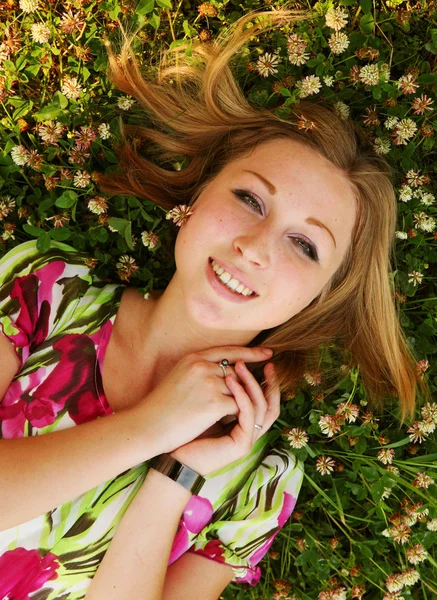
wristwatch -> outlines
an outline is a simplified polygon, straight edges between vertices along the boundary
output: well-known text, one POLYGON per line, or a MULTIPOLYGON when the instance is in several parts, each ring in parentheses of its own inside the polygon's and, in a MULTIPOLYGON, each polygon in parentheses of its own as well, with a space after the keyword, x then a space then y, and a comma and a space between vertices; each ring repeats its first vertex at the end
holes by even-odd
POLYGON ((168 454, 165 453, 152 458, 148 462, 148 466, 162 473, 178 483, 193 494, 197 495, 205 482, 205 478, 185 465, 173 458, 168 454))

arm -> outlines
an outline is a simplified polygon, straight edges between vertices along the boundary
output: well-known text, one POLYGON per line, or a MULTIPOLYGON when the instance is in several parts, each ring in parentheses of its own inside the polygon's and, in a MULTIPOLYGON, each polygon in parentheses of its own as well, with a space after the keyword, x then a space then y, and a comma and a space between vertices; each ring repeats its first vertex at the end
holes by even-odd
POLYGON ((134 407, 109 416, 46 435, 0 441, 0 507, 0 531, 17 525, 46 512, 114 477, 120 473, 160 453, 159 438, 154 429, 139 425, 138 416, 134 407))
POLYGON ((96 573, 86 596, 86 600, 161 600, 167 567, 173 541, 181 515, 192 494, 180 485, 154 469, 150 469, 142 486, 126 512, 104 557, 96 573))

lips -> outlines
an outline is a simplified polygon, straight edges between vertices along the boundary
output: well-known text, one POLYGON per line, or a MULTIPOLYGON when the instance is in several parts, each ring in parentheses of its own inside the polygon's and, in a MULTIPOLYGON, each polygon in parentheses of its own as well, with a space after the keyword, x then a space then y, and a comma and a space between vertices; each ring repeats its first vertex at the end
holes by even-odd
POLYGON ((232 277, 238 280, 242 284, 249 289, 254 292, 253 296, 259 296, 254 287, 238 270, 233 267, 228 266, 224 263, 216 259, 217 258, 210 257, 208 262, 212 263, 212 259, 216 263, 226 271, 230 273, 232 277))

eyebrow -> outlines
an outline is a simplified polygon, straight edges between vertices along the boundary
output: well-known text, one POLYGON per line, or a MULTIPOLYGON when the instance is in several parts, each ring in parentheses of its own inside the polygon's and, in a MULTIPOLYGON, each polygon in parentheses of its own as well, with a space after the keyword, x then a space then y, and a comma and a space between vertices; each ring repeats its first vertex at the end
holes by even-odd
MULTIPOLYGON (((307 223, 317 226, 322 229, 325 229, 331 237, 333 241, 335 248, 336 246, 336 241, 333 234, 330 230, 325 224, 314 217, 308 217, 306 220, 307 223)), ((253 171, 249 170, 242 170, 245 172, 250 173, 256 176, 266 186, 268 190, 271 195, 275 195, 277 192, 276 188, 271 182, 266 179, 261 175, 253 171)))

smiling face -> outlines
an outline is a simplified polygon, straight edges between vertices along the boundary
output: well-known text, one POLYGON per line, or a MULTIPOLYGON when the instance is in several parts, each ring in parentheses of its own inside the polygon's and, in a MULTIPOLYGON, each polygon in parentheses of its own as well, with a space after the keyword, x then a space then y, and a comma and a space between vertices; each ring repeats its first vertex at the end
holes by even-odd
POLYGON ((256 333, 282 324, 301 311, 319 295, 341 264, 349 246, 356 217, 356 200, 351 186, 345 176, 332 164, 310 148, 291 140, 275 139, 258 145, 251 154, 230 162, 203 191, 193 206, 194 212, 179 230, 175 246, 176 280, 192 316, 205 326, 224 330, 256 333), (257 297, 236 303, 219 294, 207 276, 209 258, 238 272, 248 287, 257 292, 257 297))

